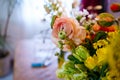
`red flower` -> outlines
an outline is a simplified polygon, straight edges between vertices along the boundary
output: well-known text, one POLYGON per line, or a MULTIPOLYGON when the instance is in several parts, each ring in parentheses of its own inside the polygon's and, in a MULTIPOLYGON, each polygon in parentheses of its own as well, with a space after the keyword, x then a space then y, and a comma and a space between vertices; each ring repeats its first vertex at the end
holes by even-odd
POLYGON ((120 4, 116 3, 113 3, 110 7, 110 8, 113 12, 117 12, 120 11, 120 4))

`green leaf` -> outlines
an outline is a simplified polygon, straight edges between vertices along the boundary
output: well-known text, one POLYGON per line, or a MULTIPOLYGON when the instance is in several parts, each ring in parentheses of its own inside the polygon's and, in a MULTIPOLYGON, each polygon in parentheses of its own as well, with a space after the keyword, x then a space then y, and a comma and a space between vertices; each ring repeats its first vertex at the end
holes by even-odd
POLYGON ((87 71, 87 67, 83 64, 75 64, 75 68, 76 68, 81 72, 86 72, 87 71))
POLYGON ((91 40, 86 38, 84 43, 80 44, 85 47, 89 50, 91 56, 93 56, 96 52, 96 51, 93 47, 91 40))
POLYGON ((76 18, 78 22, 79 22, 82 17, 83 16, 77 16, 76 18))
POLYGON ((89 79, 90 80, 100 80, 100 74, 97 72, 91 71, 93 70, 88 70, 87 72, 89 79))
POLYGON ((94 41, 93 39, 93 43, 96 42, 101 39, 105 39, 107 37, 107 33, 106 33, 103 31, 99 31, 95 36, 94 41))
POLYGON ((53 28, 53 25, 57 17, 55 14, 52 18, 51 24, 51 28, 53 28))
POLYGON ((108 68, 108 64, 106 64, 102 65, 102 67, 100 73, 103 78, 106 74, 106 69, 108 68))
POLYGON ((72 55, 72 54, 68 56, 68 58, 69 60, 74 62, 76 64, 83 64, 85 63, 81 62, 77 59, 72 55))
POLYGON ((107 21, 97 21, 98 24, 103 27, 108 27, 112 25, 113 25, 114 21, 109 22, 107 21))
POLYGON ((85 47, 81 45, 79 46, 75 49, 75 53, 73 53, 73 56, 82 62, 84 62, 87 58, 88 57, 90 56, 89 53, 88 49, 85 47))

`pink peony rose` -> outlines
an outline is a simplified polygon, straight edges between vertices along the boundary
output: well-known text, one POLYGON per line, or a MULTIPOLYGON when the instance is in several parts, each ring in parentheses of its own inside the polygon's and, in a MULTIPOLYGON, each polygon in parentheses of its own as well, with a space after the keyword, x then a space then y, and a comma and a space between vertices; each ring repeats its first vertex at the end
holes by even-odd
MULTIPOLYGON (((84 27, 80 26, 78 22, 74 19, 65 17, 60 17, 62 18, 57 18, 54 23, 52 33, 53 42, 56 44, 57 44, 57 42, 61 40, 59 37, 58 35, 60 31, 64 31, 65 32, 68 39, 73 41, 75 45, 78 45, 82 43, 86 37, 86 29, 85 31, 84 27)), ((70 50, 70 46, 67 44, 63 46, 63 50, 67 51, 70 50)), ((67 40, 62 40, 65 44, 65 42, 67 40)))

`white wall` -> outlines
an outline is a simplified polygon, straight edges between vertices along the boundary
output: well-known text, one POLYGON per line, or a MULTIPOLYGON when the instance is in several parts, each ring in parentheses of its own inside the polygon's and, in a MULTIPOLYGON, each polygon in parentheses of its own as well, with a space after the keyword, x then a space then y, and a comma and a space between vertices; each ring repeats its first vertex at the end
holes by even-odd
MULTIPOLYGON (((49 27, 48 25, 49 23, 47 22, 43 24, 41 21, 41 20, 43 17, 45 12, 42 6, 43 2, 43 0, 23 0, 23 2, 21 4, 16 6, 16 8, 15 8, 10 20, 8 31, 8 36, 7 40, 9 44, 8 49, 10 50, 11 54, 12 57, 14 55, 14 51, 16 47, 16 45, 20 40, 25 39, 31 38, 35 36, 33 35, 39 34, 40 30, 45 27, 49 27)), ((5 21, 6 23, 7 11, 7 7, 5 2, 4 4, 1 2, 5 0, 0 0, 0 5, 3 7, 0 7, 0 24, 1 24, 3 29, 2 32, 4 31, 5 21)))

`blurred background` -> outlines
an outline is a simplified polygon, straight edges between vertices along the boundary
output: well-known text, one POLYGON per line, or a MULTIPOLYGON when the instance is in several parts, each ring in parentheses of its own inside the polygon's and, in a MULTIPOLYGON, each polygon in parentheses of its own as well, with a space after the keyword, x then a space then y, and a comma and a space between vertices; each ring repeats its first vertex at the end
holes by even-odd
POLYGON ((56 46, 52 43, 51 36, 51 29, 50 24, 51 20, 51 16, 55 14, 59 14, 63 13, 65 15, 72 16, 73 11, 79 11, 83 9, 86 9, 91 13, 96 15, 102 12, 109 12, 115 16, 116 17, 120 16, 120 13, 114 13, 110 11, 109 7, 113 2, 117 2, 120 3, 120 0, 68 0, 70 1, 62 0, 0 0, 0 50, 0 80, 50 80, 58 80, 55 76, 55 72, 53 75, 52 73, 57 67, 57 60, 55 56, 54 57, 55 52, 60 50, 56 48, 56 46), (47 68, 41 68, 42 64, 43 65, 47 66, 47 68), (49 5, 54 4, 51 6, 49 5), (49 76, 52 75, 53 77, 49 76), (42 74, 44 73, 45 75, 42 74))

